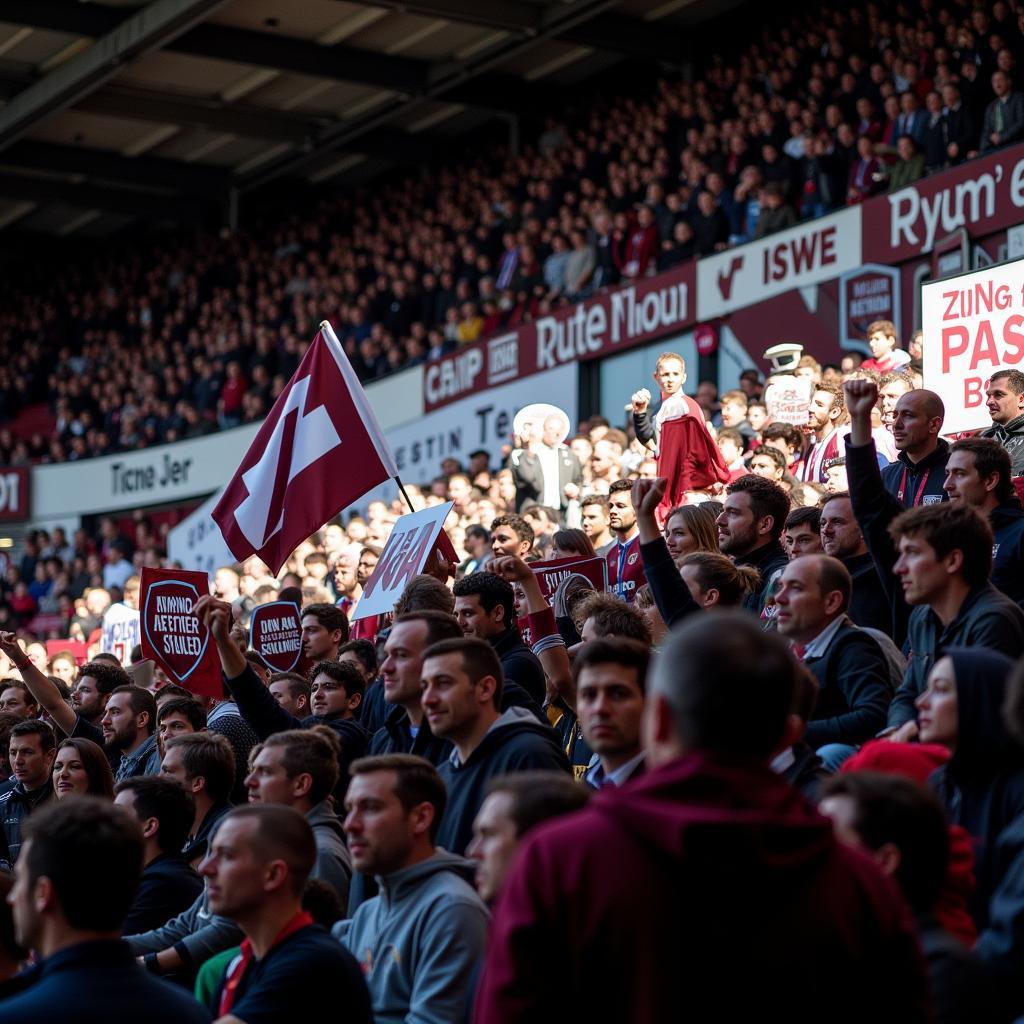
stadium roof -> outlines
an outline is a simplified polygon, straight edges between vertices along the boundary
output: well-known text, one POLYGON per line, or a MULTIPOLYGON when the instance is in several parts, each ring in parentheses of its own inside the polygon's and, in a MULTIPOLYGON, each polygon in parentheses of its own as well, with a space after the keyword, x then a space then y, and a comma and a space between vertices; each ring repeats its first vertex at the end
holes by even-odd
POLYGON ((315 184, 371 175, 390 167, 432 160, 472 129, 497 118, 556 109, 561 92, 629 57, 681 67, 690 58, 689 29, 740 0, 295 0, 2 0, 0 18, 0 227, 63 236, 103 236, 138 220, 186 223, 219 206, 225 212, 245 194, 283 177, 315 184))

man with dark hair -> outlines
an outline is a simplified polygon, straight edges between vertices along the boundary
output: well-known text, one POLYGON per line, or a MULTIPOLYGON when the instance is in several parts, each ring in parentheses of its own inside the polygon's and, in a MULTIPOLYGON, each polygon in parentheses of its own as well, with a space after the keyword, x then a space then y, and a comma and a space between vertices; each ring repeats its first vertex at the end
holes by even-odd
POLYGON ((951 504, 962 503, 974 509, 987 518, 994 536, 991 583, 1019 604, 1024 603, 1024 511, 1016 495, 1011 478, 1011 458, 1006 449, 993 439, 971 437, 957 441, 951 446, 946 468, 945 490, 951 504))
POLYGON ((116 689, 131 685, 131 677, 119 665, 103 660, 94 660, 83 665, 79 671, 78 681, 72 693, 72 700, 78 712, 68 706, 59 688, 32 663, 13 635, 0 632, 0 652, 8 657, 19 671, 29 691, 40 707, 66 735, 87 738, 102 746, 104 742, 101 721, 109 695, 116 689))
POLYGON ((327 1005, 342 1008, 345 1019, 367 1024, 373 1021, 367 989, 357 963, 302 908, 302 894, 316 862, 316 844, 308 822, 295 810, 278 806, 257 806, 235 809, 219 825, 201 870, 209 885, 211 910, 237 924, 245 934, 240 953, 229 965, 210 1007, 222 1023, 316 1019, 327 1005))
POLYGON ((194 804, 194 813, 182 850, 183 857, 195 866, 207 851, 209 839, 219 822, 231 808, 230 798, 236 774, 235 758, 230 743, 220 734, 204 732, 195 734, 184 734, 170 738, 167 742, 161 766, 161 776, 172 778, 190 794, 194 804))
POLYGON ((159 772, 160 763, 155 734, 156 720, 156 704, 151 692, 135 686, 122 686, 116 688, 109 696, 101 722, 104 740, 108 753, 120 753, 120 761, 115 770, 115 780, 119 781, 137 775, 153 775, 159 772))
POLYGON ((572 665, 576 699, 575 708, 583 738, 593 755, 583 777, 587 785, 595 789, 622 785, 640 776, 644 770, 644 757, 640 731, 644 705, 650 648, 644 643, 619 637, 608 637, 587 641, 577 653, 572 665))
POLYGON ((158 745, 162 753, 165 748, 167 740, 175 736, 199 732, 206 729, 207 715, 203 706, 192 696, 185 698, 176 698, 162 702, 157 708, 157 727, 158 745))
POLYGON ((384 700, 394 708, 388 713, 383 726, 372 736, 370 754, 379 755, 404 753, 420 755, 434 764, 441 764, 450 754, 451 746, 447 741, 434 736, 420 702, 423 653, 433 643, 462 636, 462 630, 454 616, 435 610, 424 610, 397 616, 385 643, 385 655, 381 667, 384 700))
POLYGON ((632 481, 621 479, 615 481, 610 487, 608 500, 609 522, 615 542, 605 555, 608 566, 608 589, 627 602, 632 603, 635 599, 637 589, 647 583, 640 556, 637 520, 631 497, 632 481))
POLYGON ((820 526, 821 545, 825 554, 842 562, 851 576, 852 591, 847 615, 856 626, 878 629, 892 636, 897 642, 901 642, 906 628, 904 616, 897 626, 894 622, 891 605, 854 515, 849 492, 837 492, 824 498, 821 505, 820 526))
POLYGON ((775 483, 754 475, 748 475, 728 485, 722 511, 716 519, 721 552, 734 558, 738 565, 752 565, 761 575, 761 586, 744 599, 743 606, 760 615, 764 610, 768 595, 788 561, 786 553, 780 542, 790 507, 789 499, 784 490, 775 483))
POLYGON ((189 792, 172 778, 155 776, 129 778, 118 784, 114 802, 133 816, 140 826, 143 839, 143 872, 135 899, 125 921, 123 934, 130 935, 150 930, 163 924, 171 917, 187 909, 203 891, 202 881, 181 853, 193 821, 194 802, 189 792))
POLYGON ((979 960, 941 926, 934 913, 946 880, 950 855, 947 819, 941 803, 932 792, 916 782, 895 775, 866 772, 847 772, 825 782, 818 810, 832 820, 838 839, 867 853, 899 887, 914 915, 929 974, 934 1010, 938 1021, 1000 1020, 992 982, 979 960))
POLYGON ((316 841, 317 855, 312 877, 320 878, 332 885, 345 906, 352 869, 351 857, 345 846, 341 822, 329 801, 339 777, 339 743, 336 734, 322 726, 311 729, 289 730, 272 735, 254 749, 246 782, 250 804, 278 804, 292 807, 304 815, 311 827, 316 841))
POLYGON ((987 406, 993 425, 984 431, 981 436, 995 440, 1008 452, 1012 465, 1012 477, 1024 476, 1024 372, 1017 370, 998 370, 990 376, 987 392, 987 406))
POLYGON ((491 523, 491 546, 494 557, 509 555, 524 558, 533 547, 535 536, 532 526, 521 516, 512 513, 498 516, 491 523))
POLYGON ((783 545, 790 560, 806 555, 820 553, 822 549, 820 530, 820 510, 812 506, 802 506, 791 511, 786 518, 783 533, 783 545))
POLYGON ((588 494, 580 497, 581 527, 591 541, 598 554, 604 557, 615 542, 615 538, 610 529, 610 522, 608 502, 608 496, 600 494, 588 494))
POLYGON ((484 797, 487 782, 495 775, 517 770, 550 769, 567 771, 569 767, 553 730, 524 708, 513 707, 501 713, 502 668, 491 645, 472 636, 434 643, 423 654, 421 702, 427 722, 436 736, 449 740, 455 749, 438 770, 448 788, 448 805, 437 842, 450 852, 462 854, 472 837, 472 823, 484 797))
POLYGON ((50 724, 37 719, 24 719, 11 729, 9 744, 9 761, 15 781, 13 786, 0 794, 0 823, 6 848, 3 859, 9 867, 17 860, 22 844, 23 828, 30 815, 39 807, 54 798, 51 774, 55 753, 55 736, 50 724))
MULTIPOLYGON (((263 740, 280 731, 311 728, 318 725, 327 726, 338 735, 342 750, 341 769, 345 778, 350 762, 365 753, 370 737, 354 716, 366 687, 363 676, 351 663, 328 660, 317 661, 310 670, 312 715, 301 719, 287 712, 257 677, 230 638, 231 606, 205 595, 195 604, 195 612, 209 627, 218 651, 226 684, 237 703, 239 712, 259 739, 263 740)), ((338 610, 326 605, 313 607, 327 608, 333 614, 338 610)))
POLYGON ((498 897, 514 858, 527 834, 544 822, 579 810, 586 806, 592 792, 591 788, 576 782, 559 772, 533 772, 527 771, 496 777, 488 786, 487 795, 473 824, 473 838, 465 855, 476 862, 475 882, 477 891, 486 904, 493 905, 498 897))
POLYGON ((180 988, 150 977, 138 966, 120 938, 122 923, 134 899, 142 867, 143 850, 138 825, 124 810, 96 797, 78 797, 47 807, 27 825, 24 851, 15 869, 15 884, 7 900, 12 905, 18 942, 41 957, 34 985, 3 1001, 0 1016, 6 1024, 31 1024, 58 1020, 73 1024, 138 1017, 154 1024, 204 1024, 211 1015, 180 988))
POLYGON ((37 718, 39 710, 38 703, 24 682, 12 679, 0 681, 0 712, 13 714, 22 719, 37 718))
POLYGON ((773 422, 766 425, 761 431, 762 445, 766 447, 772 447, 781 452, 785 457, 789 472, 795 476, 799 473, 804 438, 799 428, 792 424, 779 422, 773 422))
MULTIPOLYGON (((464 1015, 472 977, 487 942, 488 915, 484 904, 464 877, 469 862, 438 848, 438 827, 446 811, 446 789, 436 769, 422 758, 401 754, 361 759, 352 765, 352 780, 345 802, 345 827, 356 871, 377 876, 383 893, 361 904, 350 920, 337 923, 331 931, 358 960, 369 988, 376 1024, 401 1024, 413 1020, 427 1024, 449 1024, 464 1015)), ((493 658, 488 645, 474 641, 493 658)))
POLYGON ((478 572, 454 582, 453 590, 456 616, 465 636, 474 636, 491 644, 500 659, 504 677, 519 684, 539 707, 545 701, 545 684, 544 671, 538 658, 523 641, 515 621, 514 598, 511 585, 499 576, 489 572, 478 572))
POLYGON ((379 668, 376 650, 373 642, 364 638, 358 638, 349 641, 339 647, 337 660, 343 662, 349 662, 355 665, 363 675, 367 689, 377 677, 379 668))
POLYGON ((300 622, 302 633, 303 654, 312 662, 336 659, 339 646, 349 640, 349 624, 345 613, 330 603, 309 604, 302 609, 300 622))
POLYGON ((950 646, 989 648, 1016 659, 1024 652, 1024 612, 989 582, 994 538, 990 526, 977 512, 962 503, 925 506, 905 511, 888 527, 899 554, 893 570, 908 604, 914 606, 909 622, 907 643, 913 655, 888 711, 889 738, 896 742, 909 742, 917 736, 915 701, 925 689, 927 678, 941 650, 950 646))
POLYGON ((824 555, 810 555, 792 560, 782 573, 775 595, 777 632, 791 640, 795 656, 802 660, 818 681, 819 693, 814 713, 803 737, 821 758, 827 770, 833 771, 862 744, 875 736, 884 727, 891 693, 887 663, 880 647, 872 637, 852 623, 846 613, 853 585, 843 563, 824 555))
POLYGON ((843 1015, 852 1020, 873 1014, 885 999, 886 1013, 899 1020, 927 1020, 927 989, 913 928, 890 882, 862 856, 846 849, 794 789, 772 772, 767 763, 784 741, 799 669, 782 640, 744 614, 711 611, 692 617, 669 635, 649 680, 644 732, 649 772, 622 792, 608 790, 583 811, 538 830, 527 839, 510 871, 496 914, 475 1011, 476 1021, 512 1023, 570 1018, 632 1022, 666 1021, 679 1017, 681 976, 664 965, 684 965, 687 1014, 696 1020, 740 1020, 754 1018, 767 1005, 783 1005, 792 995, 792 964, 801 964, 802 997, 814 1001, 844 992, 843 1015), (686 907, 686 927, 664 908, 686 907), (744 964, 742 984, 737 984, 736 963, 744 964))
POLYGON ((307 717, 309 712, 310 684, 306 678, 295 672, 281 672, 272 674, 268 686, 268 691, 287 713, 297 718, 307 717))

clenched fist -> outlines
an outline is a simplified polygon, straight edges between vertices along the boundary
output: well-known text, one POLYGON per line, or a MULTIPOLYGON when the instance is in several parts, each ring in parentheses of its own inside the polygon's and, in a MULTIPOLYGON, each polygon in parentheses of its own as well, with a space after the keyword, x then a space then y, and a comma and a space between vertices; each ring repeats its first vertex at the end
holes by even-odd
POLYGON ((633 393, 631 400, 633 412, 639 414, 646 412, 651 400, 651 394, 649 389, 643 388, 633 393))

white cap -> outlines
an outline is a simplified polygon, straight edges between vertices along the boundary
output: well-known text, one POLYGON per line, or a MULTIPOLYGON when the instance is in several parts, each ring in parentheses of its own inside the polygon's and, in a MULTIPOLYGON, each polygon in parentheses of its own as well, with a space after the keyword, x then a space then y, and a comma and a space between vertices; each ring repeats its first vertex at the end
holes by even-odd
POLYGON ((803 351, 802 345, 794 342, 783 342, 768 348, 764 353, 764 358, 770 362, 774 373, 790 372, 796 369, 803 351))

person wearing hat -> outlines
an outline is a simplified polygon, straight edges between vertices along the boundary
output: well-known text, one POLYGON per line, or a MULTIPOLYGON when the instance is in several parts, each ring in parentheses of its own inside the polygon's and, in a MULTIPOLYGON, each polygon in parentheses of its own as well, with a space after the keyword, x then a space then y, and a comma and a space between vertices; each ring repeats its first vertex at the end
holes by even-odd
POLYGON ((524 444, 511 453, 509 464, 516 487, 516 510, 520 511, 528 502, 565 511, 569 501, 579 497, 582 483, 582 468, 576 456, 564 442, 569 433, 570 426, 568 416, 555 406, 537 403, 520 410, 515 419, 514 430, 524 444))

